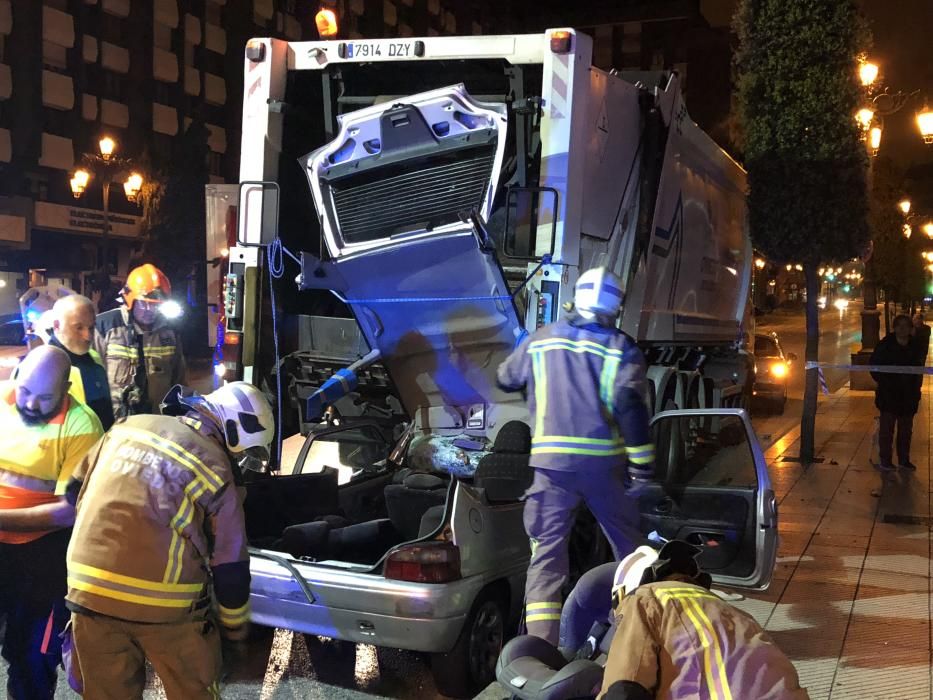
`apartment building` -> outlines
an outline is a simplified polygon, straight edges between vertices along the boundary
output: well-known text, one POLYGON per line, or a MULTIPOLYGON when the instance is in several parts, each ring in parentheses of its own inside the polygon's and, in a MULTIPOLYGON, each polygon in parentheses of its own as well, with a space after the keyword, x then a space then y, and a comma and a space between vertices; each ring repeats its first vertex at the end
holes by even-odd
MULTIPOLYGON (((29 285, 28 270, 44 269, 46 277, 78 280, 78 273, 101 268, 100 242, 104 224, 101 181, 94 176, 81 198, 74 198, 69 182, 84 153, 97 152, 99 138, 109 134, 117 143, 117 154, 135 159, 145 155, 156 169, 163 166, 194 117, 200 118, 207 127, 211 181, 237 181, 242 93, 242 50, 252 36, 274 36, 297 41, 317 38, 313 17, 318 3, 295 0, 0 0, 0 269, 15 276, 0 289, 0 313, 8 310, 17 290, 29 285)), ((350 37, 368 37, 470 33, 482 30, 470 3, 451 0, 339 0, 341 32, 350 37)), ((123 276, 140 233, 140 209, 125 198, 121 182, 115 182, 110 192, 110 268, 123 276)))

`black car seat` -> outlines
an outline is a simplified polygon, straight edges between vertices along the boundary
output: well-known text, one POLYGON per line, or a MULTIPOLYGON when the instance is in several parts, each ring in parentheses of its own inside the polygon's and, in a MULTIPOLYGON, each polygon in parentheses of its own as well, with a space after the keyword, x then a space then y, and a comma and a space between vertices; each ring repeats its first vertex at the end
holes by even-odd
POLYGON ((418 539, 422 518, 430 508, 446 503, 448 482, 435 475, 423 473, 412 473, 404 478, 402 484, 391 484, 385 487, 384 493, 388 517, 392 524, 406 541, 418 539))
POLYGON ((540 638, 530 635, 516 637, 505 645, 498 660, 496 670, 497 680, 515 697, 524 700, 567 700, 596 697, 601 687, 606 659, 615 628, 611 608, 611 589, 617 563, 611 562, 595 568, 583 575, 568 597, 561 614, 560 646, 556 647, 540 638))
POLYGON ((515 420, 507 423, 501 428, 495 440, 492 452, 481 458, 474 475, 474 486, 484 489, 488 501, 493 504, 520 500, 531 484, 533 473, 529 465, 531 442, 531 434, 528 425, 524 422, 515 420))

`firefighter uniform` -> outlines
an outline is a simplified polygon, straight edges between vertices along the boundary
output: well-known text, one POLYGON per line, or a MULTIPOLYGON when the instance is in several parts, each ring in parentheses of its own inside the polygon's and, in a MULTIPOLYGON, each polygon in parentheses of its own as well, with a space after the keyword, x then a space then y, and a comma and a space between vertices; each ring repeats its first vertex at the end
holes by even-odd
POLYGON ((666 581, 642 585, 623 598, 616 609, 617 627, 609 653, 603 681, 601 700, 672 700, 676 698, 697 698, 705 700, 806 700, 809 693, 802 689, 794 666, 756 622, 748 615, 729 605, 704 587, 680 581, 666 581))
MULTIPOLYGON (((6 617, 3 657, 9 662, 8 691, 11 698, 50 698, 54 692, 59 653, 58 637, 68 617, 63 603, 66 590, 65 554, 71 530, 16 532, 0 530, 0 618, 6 617)), ((22 420, 15 403, 15 390, 11 383, 4 383, 0 389, 0 497, 0 510, 24 508, 57 502, 63 494, 73 471, 103 432, 99 420, 87 406, 67 396, 57 415, 44 423, 28 424, 22 420)))
POLYGON ((529 408, 533 417, 533 436, 530 463, 535 472, 532 485, 526 494, 524 524, 532 545, 532 557, 527 576, 525 621, 529 633, 557 644, 561 609, 561 590, 569 574, 568 546, 575 508, 582 502, 590 509, 604 532, 618 560, 632 550, 638 541, 636 504, 626 496, 625 471, 626 460, 635 465, 654 465, 654 446, 650 443, 644 357, 632 340, 618 330, 576 315, 536 330, 499 368, 498 381, 504 389, 528 388, 529 408))
POLYGON ((68 554, 68 606, 73 612, 74 641, 86 699, 142 697, 145 674, 144 658, 148 658, 161 678, 169 700, 219 697, 220 641, 210 609, 212 592, 218 602, 218 622, 229 630, 243 629, 249 618, 249 568, 243 510, 234 482, 234 472, 219 430, 208 421, 191 413, 181 417, 139 415, 117 423, 76 471, 75 478, 83 482, 77 497, 77 517, 68 554))
POLYGON ((186 367, 180 336, 167 319, 159 317, 151 329, 144 330, 134 321, 126 308, 117 308, 99 315, 96 320, 95 349, 103 359, 110 387, 111 401, 116 418, 143 413, 154 413, 167 392, 176 384, 184 384, 186 380, 186 367))

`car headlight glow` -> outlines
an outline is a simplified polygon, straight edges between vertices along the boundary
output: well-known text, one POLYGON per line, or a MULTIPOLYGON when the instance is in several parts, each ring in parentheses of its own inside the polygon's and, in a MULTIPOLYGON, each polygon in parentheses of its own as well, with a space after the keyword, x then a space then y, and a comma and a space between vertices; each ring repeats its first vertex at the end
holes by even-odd
POLYGON ((782 362, 776 362, 771 365, 771 375, 777 378, 782 378, 786 376, 788 372, 788 368, 786 364, 782 362))
POLYGON ((839 298, 834 303, 835 308, 841 311, 847 309, 849 303, 849 299, 839 298))

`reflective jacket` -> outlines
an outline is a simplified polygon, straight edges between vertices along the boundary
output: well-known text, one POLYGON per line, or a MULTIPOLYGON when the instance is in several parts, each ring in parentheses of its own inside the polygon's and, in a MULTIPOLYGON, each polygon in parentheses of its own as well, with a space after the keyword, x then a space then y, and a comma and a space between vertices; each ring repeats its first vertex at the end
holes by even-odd
POLYGON ((506 391, 527 387, 529 408, 533 418, 533 435, 530 464, 534 467, 561 470, 575 470, 615 463, 624 463, 626 455, 633 464, 641 466, 654 464, 654 448, 650 440, 648 411, 646 400, 646 365, 642 353, 631 339, 622 332, 576 317, 570 317, 539 329, 522 343, 498 368, 498 382, 506 391))
POLYGON ((71 362, 71 367, 69 379, 71 384, 69 393, 90 408, 98 416, 105 432, 114 424, 114 417, 107 374, 100 354, 92 348, 84 355, 78 355, 72 352, 53 334, 48 344, 61 348, 67 353, 71 362))
POLYGON ((679 698, 695 698, 715 700, 805 700, 809 694, 801 688, 794 665, 749 615, 731 606, 703 587, 675 580, 642 585, 621 600, 616 610, 617 628, 610 647, 600 698, 607 700, 673 700, 679 698))
POLYGON ((173 385, 186 383, 186 368, 180 336, 163 317, 159 317, 151 330, 144 330, 131 320, 129 312, 123 307, 97 315, 94 347, 104 360, 110 387, 112 406, 116 418, 143 413, 157 413, 162 400, 173 385), (140 347, 144 356, 144 365, 140 358, 140 347), (144 366, 144 377, 139 371, 144 366))
POLYGON ((234 628, 248 621, 249 569, 243 509, 235 487, 233 468, 217 428, 193 414, 182 417, 140 415, 118 422, 77 467, 69 494, 76 496, 77 516, 67 557, 69 606, 74 610, 84 610, 136 622, 178 622, 209 601, 209 580, 220 606, 220 622, 234 628))
MULTIPOLYGON (((58 413, 45 422, 32 424, 23 421, 15 403, 15 388, 12 382, 2 382, 0 386, 0 492, 0 510, 25 508, 58 502, 64 494, 72 473, 103 433, 100 422, 90 408, 70 396, 66 396, 58 413)), ((0 543, 19 544, 37 539, 50 531, 6 532, 0 529, 0 543)))

